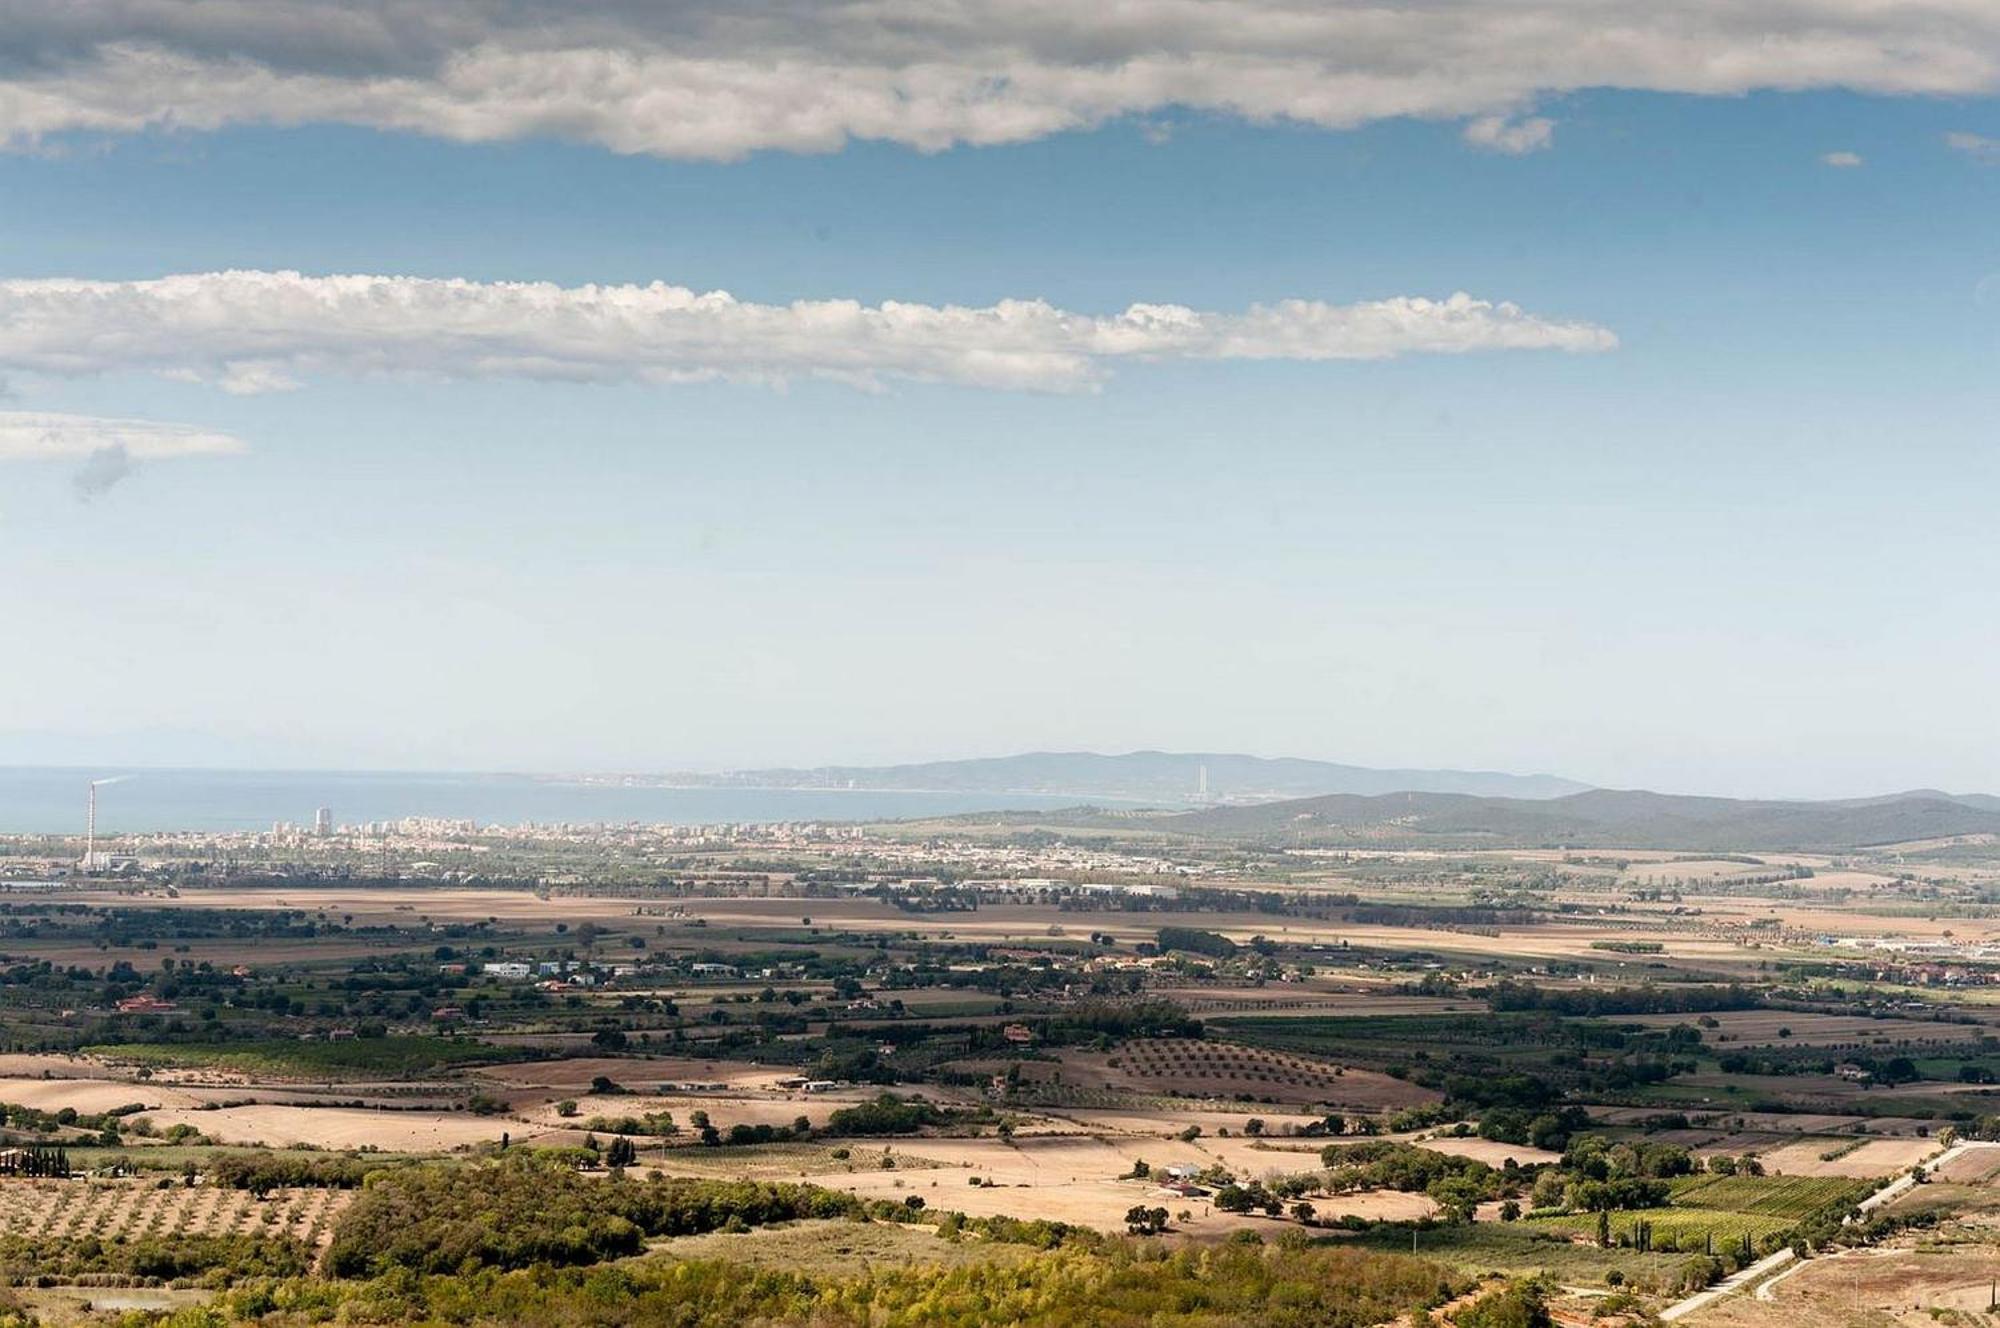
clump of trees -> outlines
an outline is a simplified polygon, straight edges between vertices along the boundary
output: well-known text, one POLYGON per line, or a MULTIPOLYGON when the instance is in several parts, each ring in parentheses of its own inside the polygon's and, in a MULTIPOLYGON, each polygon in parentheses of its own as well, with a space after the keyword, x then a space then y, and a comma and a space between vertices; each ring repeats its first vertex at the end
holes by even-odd
POLYGON ((1216 958, 1227 958, 1237 953, 1239 947, 1226 937, 1212 931, 1180 926, 1169 926, 1158 929, 1156 943, 1160 954, 1181 951, 1216 958))
POLYGON ((1546 1291, 1536 1282, 1518 1282, 1485 1293, 1471 1304, 1457 1311, 1452 1320, 1454 1328, 1549 1328, 1554 1322, 1546 1304, 1546 1291))
POLYGON ((924 1128, 966 1123, 976 1119, 990 1119, 991 1111, 970 1112, 945 1109, 920 1098, 900 1099, 891 1094, 882 1094, 870 1102, 837 1109, 831 1114, 824 1133, 837 1136, 866 1136, 910 1134, 924 1128))
POLYGON ((1518 1185, 1518 1179, 1481 1161, 1398 1142, 1384 1140, 1328 1146, 1321 1151, 1322 1164, 1326 1167, 1325 1188, 1331 1192, 1388 1189, 1425 1194, 1441 1205, 1450 1220, 1467 1221, 1480 1202, 1506 1195, 1518 1185))
POLYGON ((587 1264, 639 1253, 648 1237, 701 1234, 731 1225, 754 1226, 809 1217, 845 1217, 867 1213, 867 1204, 853 1196, 803 1185, 675 1179, 588 1179, 562 1158, 517 1151, 498 1163, 473 1166, 424 1166, 377 1174, 337 1222, 325 1265, 336 1276, 354 1277, 400 1267, 424 1273, 587 1264))
POLYGON ((221 1154, 207 1162, 205 1174, 208 1183, 226 1189, 247 1190, 262 1195, 279 1188, 320 1188, 351 1189, 361 1187, 367 1176, 392 1164, 382 1159, 358 1155, 305 1154, 294 1152, 259 1151, 221 1154))
POLYGON ((1494 1011, 1543 1011, 1574 1017, 1671 1013, 1694 1013, 1761 1008, 1766 1002, 1760 992, 1738 985, 1687 985, 1599 988, 1547 989, 1513 979, 1500 979, 1487 989, 1487 1000, 1494 1011))
POLYGON ((1660 1207, 1668 1203, 1672 1195, 1671 1179, 1696 1173, 1696 1159, 1687 1149, 1674 1145, 1640 1141, 1609 1143, 1601 1136, 1587 1135, 1574 1140, 1559 1166, 1545 1169, 1536 1177, 1532 1192, 1534 1208, 1606 1213, 1611 1211, 1660 1207))
POLYGON ((311 1253, 296 1239, 240 1235, 101 1237, 91 1235, 80 1238, 0 1237, 0 1276, 11 1282, 52 1284, 108 1275, 115 1278, 167 1281, 200 1279, 218 1287, 243 1278, 296 1277, 309 1271, 311 1253))
MULTIPOLYGON (((1067 1245, 1018 1260, 974 1261, 954 1268, 913 1262, 824 1278, 718 1260, 636 1261, 592 1267, 535 1268, 507 1271, 488 1266, 432 1275, 390 1271, 374 1280, 249 1286, 225 1296, 212 1308, 238 1322, 258 1318, 282 1306, 309 1309, 313 1320, 361 1325, 445 1322, 471 1326, 588 1323, 600 1328, 738 1328, 747 1323, 812 1323, 818 1328, 985 1328, 998 1322, 1028 1328, 1172 1323, 1175 1328, 1230 1328, 1250 1322, 1281 1328, 1365 1328, 1444 1303, 1468 1290, 1471 1283, 1427 1260, 1357 1249, 1241 1243, 1168 1251, 1118 1238, 1096 1246, 1067 1245)), ((1479 1328, 1516 1328, 1512 1320, 1490 1319, 1479 1328)))

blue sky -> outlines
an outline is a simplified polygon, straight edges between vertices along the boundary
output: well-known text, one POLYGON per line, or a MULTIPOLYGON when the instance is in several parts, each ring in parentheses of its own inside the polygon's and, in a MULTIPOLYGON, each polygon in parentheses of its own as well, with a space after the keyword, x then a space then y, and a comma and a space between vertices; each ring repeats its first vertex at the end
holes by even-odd
POLYGON ((926 151, 881 141, 715 162, 528 133, 460 143, 354 122, 55 130, 0 156, 0 282, 65 277, 121 284, 223 269, 721 289, 758 304, 845 299, 981 307, 1021 298, 1104 319, 1140 302, 1231 313, 1292 298, 1338 305, 1461 292, 1616 336, 1615 350, 1505 349, 1359 360, 1165 354, 1091 359, 1090 381, 999 387, 892 373, 869 389, 790 372, 784 383, 592 381, 296 359, 291 390, 232 395, 203 366, 119 358, 118 328, 92 328, 87 372, 0 357, 11 413, 184 424, 234 444, 211 455, 147 458, 80 497, 77 450, 0 466, 0 760, 649 770, 942 757, 1046 748, 1243 750, 1377 764, 1546 770, 1605 784, 1741 794, 1850 795, 1921 784, 2000 790, 1992 495, 2000 490, 2000 164, 1948 134, 2000 135, 1991 91, 1889 96, 1834 88, 1715 96, 1614 88, 1546 93, 1511 116, 1548 116, 1552 140, 1518 155, 1467 142, 1463 116, 1304 125, 1170 106, 1014 142, 926 151))

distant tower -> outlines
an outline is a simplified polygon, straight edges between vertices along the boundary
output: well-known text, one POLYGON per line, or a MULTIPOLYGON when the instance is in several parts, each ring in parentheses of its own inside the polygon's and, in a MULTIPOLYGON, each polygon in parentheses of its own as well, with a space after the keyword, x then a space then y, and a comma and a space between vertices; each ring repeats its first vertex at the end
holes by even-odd
POLYGON ((314 836, 323 838, 330 836, 333 830, 332 813, 329 807, 321 807, 316 810, 314 817, 314 836))
POLYGON ((1207 768, 1205 763, 1199 766, 1197 800, 1204 802, 1209 801, 1209 781, 1207 768))
POLYGON ((79 866, 86 872, 96 869, 97 864, 95 850, 95 827, 97 808, 97 793, 100 786, 122 782, 131 777, 122 775, 89 780, 87 786, 86 835, 86 851, 79 866))

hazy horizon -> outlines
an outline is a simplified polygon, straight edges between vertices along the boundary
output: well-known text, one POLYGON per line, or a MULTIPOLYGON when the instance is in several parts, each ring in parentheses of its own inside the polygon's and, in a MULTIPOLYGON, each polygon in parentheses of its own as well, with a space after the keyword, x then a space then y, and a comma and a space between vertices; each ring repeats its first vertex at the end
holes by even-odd
MULTIPOLYGON (((1811 793, 1776 791, 1732 791, 1695 787, 1663 787, 1593 781, 1564 771, 1399 763, 1373 764, 1292 753, 1177 751, 1159 748, 1139 748, 1123 751, 1049 748, 882 761, 845 760, 631 766, 540 766, 524 763, 483 767, 404 765, 283 764, 248 762, 105 759, 92 761, 17 759, 0 744, 0 771, 66 771, 81 779, 134 772, 354 776, 528 777, 545 779, 668 778, 678 775, 715 777, 763 771, 807 771, 844 768, 872 769, 1014 758, 1031 755, 1081 755, 1120 756, 1147 753, 1185 757, 1226 756, 1268 760, 1309 760, 1373 771, 1408 771, 1566 780, 1592 790, 1770 801, 1835 801, 1929 791, 1956 796, 1991 794, 1993 790, 1923 781, 1811 793)), ((1219 786, 1221 796, 1243 792, 1219 786)))

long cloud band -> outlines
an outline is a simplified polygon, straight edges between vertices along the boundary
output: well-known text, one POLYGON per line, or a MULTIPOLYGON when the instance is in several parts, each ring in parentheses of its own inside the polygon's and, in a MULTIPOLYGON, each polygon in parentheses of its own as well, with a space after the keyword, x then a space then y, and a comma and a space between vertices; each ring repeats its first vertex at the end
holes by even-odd
POLYGON ((226 271, 131 281, 32 279, 0 281, 0 371, 69 376, 138 370, 196 379, 242 393, 286 389, 313 375, 419 374, 439 377, 671 383, 720 379, 772 383, 816 376, 871 387, 892 380, 950 383, 998 389, 1067 390, 1090 387, 1120 360, 1373 360, 1405 355, 1521 350, 1604 351, 1617 345, 1613 333, 1592 323, 1539 317, 1511 304, 1457 294, 1441 299, 1402 297, 1340 305, 1299 298, 1222 314, 1163 304, 1137 304, 1108 317, 1070 312, 1039 300, 1007 300, 985 307, 839 300, 757 303, 665 284, 580 286, 361 275, 315 276, 286 271, 226 271))
POLYGON ((2000 7, 1987 0, 1475 0, 1134 0, 1111 7, 1046 0, 630 0, 580 6, 572 0, 362 0, 334 5, 305 0, 0 0, 0 144, 67 132, 335 122, 481 142, 550 135, 635 153, 722 160, 765 149, 827 152, 859 138, 929 149, 1025 140, 1172 108, 1343 128, 1397 116, 1468 119, 1468 140, 1497 151, 1530 151, 1549 142, 1549 120, 1520 117, 1542 95, 1596 87, 1708 95, 1834 87, 1886 94, 1982 95, 2000 89, 2000 7))

